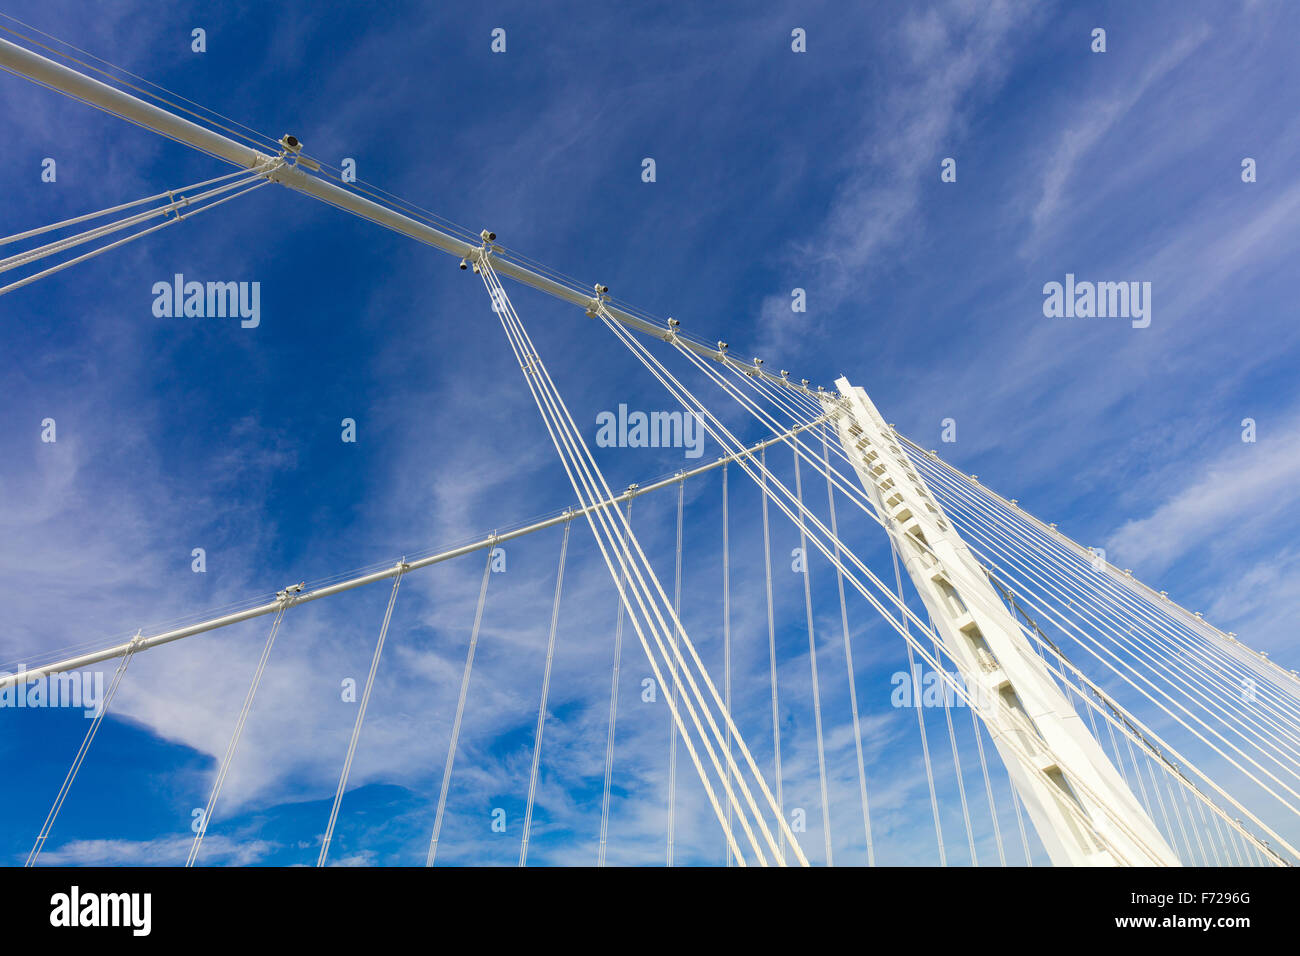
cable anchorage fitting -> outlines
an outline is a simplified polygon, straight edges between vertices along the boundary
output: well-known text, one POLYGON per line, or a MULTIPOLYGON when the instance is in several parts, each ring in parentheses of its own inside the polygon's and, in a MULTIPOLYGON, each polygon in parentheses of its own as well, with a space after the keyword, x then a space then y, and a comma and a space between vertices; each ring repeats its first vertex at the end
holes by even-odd
POLYGON ((480 247, 471 249, 459 262, 459 268, 463 271, 471 267, 476 275, 481 273, 481 264, 485 263, 492 253, 502 251, 500 247, 494 244, 497 237, 495 232, 483 228, 479 233, 482 243, 480 247))
POLYGON ((276 597, 282 608, 286 609, 296 603, 305 588, 305 581, 281 590, 277 592, 276 597))

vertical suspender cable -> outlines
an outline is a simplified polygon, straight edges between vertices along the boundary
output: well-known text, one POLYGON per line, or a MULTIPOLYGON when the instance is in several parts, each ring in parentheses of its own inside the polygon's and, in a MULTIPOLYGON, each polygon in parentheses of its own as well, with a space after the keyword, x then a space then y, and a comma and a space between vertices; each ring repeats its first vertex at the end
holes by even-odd
POLYGON ((282 601, 275 614, 267 640, 229 742, 200 821, 200 825, 190 850, 186 866, 193 866, 210 822, 214 808, 223 786, 262 679, 284 615, 290 603, 287 599, 282 601))
MULTIPOLYGON (((909 676, 912 686, 912 703, 916 711, 919 730, 941 866, 947 866, 946 854, 932 766, 923 714, 923 703, 920 684, 917 678, 915 658, 910 641, 905 641, 907 648, 909 668, 909 676)), ((903 595, 897 550, 891 534, 890 543, 897 589, 901 600, 903 595)), ((909 628, 905 616, 902 623, 904 629, 909 628)))
MULTIPOLYGON (((674 866, 677 744, 677 726, 675 720, 670 720, 670 730, 668 780, 668 820, 666 862, 667 867, 674 866)), ((675 585, 674 594, 674 613, 676 620, 680 622, 680 613, 683 553, 684 477, 679 484, 676 521, 675 585)), ((678 627, 674 626, 670 634, 670 644, 674 652, 670 662, 671 682, 668 689, 670 700, 676 705, 678 627)))
POLYGON ((571 525, 571 520, 566 520, 564 529, 555 589, 538 717, 536 728, 519 863, 520 867, 526 866, 528 848, 535 797, 539 773, 540 755, 549 691, 557 630, 558 617, 571 525))
POLYGON ((402 577, 405 571, 405 560, 395 577, 360 703, 325 833, 317 862, 318 867, 325 865, 358 742, 377 672, 402 577))
POLYGON ((1005 867, 1006 863, 1005 851, 998 816, 998 810, 995 800, 982 739, 982 730, 974 708, 969 708, 983 777, 986 789, 986 796, 989 803, 991 818, 995 841, 998 853, 1000 866, 1005 867))
MULTIPOLYGON (((773 597, 768 497, 764 448, 760 450, 763 536, 764 548, 767 622, 768 628, 774 758, 774 770, 776 798, 780 814, 784 820, 784 811, 781 750, 780 719, 778 701, 778 686, 773 597)), ((783 830, 780 836, 780 860, 785 861, 785 839, 783 830)))
POLYGON ((31 867, 36 863, 56 819, 113 699, 124 674, 137 648, 141 632, 137 632, 135 639, 129 644, 119 663, 106 695, 96 713, 34 844, 24 866, 31 867))
MULTIPOLYGON (((730 601, 728 468, 724 462, 722 473, 723 581, 724 686, 724 703, 728 714, 732 714, 730 601)), ((725 746, 728 758, 725 786, 728 794, 727 815, 726 865, 731 866, 733 862, 730 846, 732 831, 731 771, 730 760, 732 749, 731 726, 728 722, 725 731, 725 746)))
MULTIPOLYGON (((694 675, 680 651, 671 654, 663 639, 671 641, 672 631, 662 613, 665 609, 718 709, 724 709, 722 700, 688 635, 675 618, 672 605, 649 565, 643 549, 619 512, 613 512, 623 524, 622 532, 608 527, 613 518, 602 509, 596 508, 584 512, 595 533, 613 581, 620 582, 608 547, 616 542, 615 557, 634 582, 633 595, 652 628, 650 634, 660 655, 675 658, 686 682, 674 681, 708 758, 721 776, 724 771, 712 743, 705 731, 705 723, 719 745, 724 738, 694 675), (602 535, 611 534, 609 546, 602 535), (697 700, 703 712, 695 708, 697 700)), ((614 497, 536 351, 486 257, 479 257, 480 269, 497 305, 514 351, 576 492, 584 503, 588 494, 609 499, 614 497)), ((757 838, 761 836, 775 854, 777 845, 744 778, 736 777, 739 787, 761 833, 755 834, 749 818, 739 805, 735 810, 760 866, 767 863, 757 838)), ((720 824, 725 827, 725 813, 672 698, 666 700, 720 824)), ((639 618, 630 611, 630 615, 659 687, 664 685, 664 678, 639 618)), ((755 776, 760 789, 775 811, 775 802, 757 770, 742 736, 733 728, 733 736, 755 776)), ((808 865, 784 820, 780 822, 802 865, 808 865)), ((733 845, 733 851, 740 860, 740 849, 733 845)), ((731 718, 723 712, 724 723, 731 718)))
POLYGON ((825 757, 815 634, 811 598, 811 572, 807 544, 806 530, 803 518, 803 503, 798 452, 795 456, 796 493, 800 508, 799 526, 804 573, 803 578, 807 630, 808 636, 816 738, 818 759, 820 792, 826 865, 833 866, 831 827, 825 757))
MULTIPOLYGON (((620 570, 618 611, 615 633, 606 752, 600 833, 597 862, 598 867, 605 866, 610 808, 616 721, 617 712, 625 601, 621 594, 626 577, 620 570)), ((629 499, 625 518, 630 529, 632 500, 629 499)))
POLYGON ((434 866, 454 762, 481 624, 491 570, 493 548, 489 547, 481 584, 455 715, 452 727, 431 840, 425 866, 434 866))
POLYGON ((852 655, 846 605, 843 569, 839 562, 840 546, 834 497, 834 486, 831 478, 828 453, 828 443, 823 429, 822 439, 823 447, 823 459, 826 465, 829 515, 837 560, 837 579, 843 637, 859 783, 868 865, 874 867, 874 849, 872 836, 859 712, 856 690, 856 672, 852 655))
MULTIPOLYGON (((978 861, 965 788, 963 775, 952 717, 948 690, 946 685, 941 690, 944 711, 954 764, 957 787, 960 799, 964 823, 968 838, 968 845, 972 866, 979 866, 978 861)), ((933 641, 935 660, 942 660, 938 640, 933 641)), ((932 634, 937 632, 931 620, 930 627, 932 634)))
POLYGON ((1008 772, 1008 780, 1011 789, 1012 801, 1025 855, 1027 867, 1033 867, 1033 861, 1022 814, 1020 798, 1008 772))

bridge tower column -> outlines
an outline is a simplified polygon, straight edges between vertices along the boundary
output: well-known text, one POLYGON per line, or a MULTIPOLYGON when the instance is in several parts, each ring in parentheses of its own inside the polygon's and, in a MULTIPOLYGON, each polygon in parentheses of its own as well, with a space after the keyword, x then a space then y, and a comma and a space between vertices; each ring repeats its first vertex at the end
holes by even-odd
POLYGON ((1181 865, 1179 860, 1063 694, 978 563, 914 467, 903 447, 863 389, 841 377, 836 383, 841 399, 825 398, 829 410, 834 410, 838 436, 894 545, 969 693, 978 705, 994 743, 1054 865, 1181 865))

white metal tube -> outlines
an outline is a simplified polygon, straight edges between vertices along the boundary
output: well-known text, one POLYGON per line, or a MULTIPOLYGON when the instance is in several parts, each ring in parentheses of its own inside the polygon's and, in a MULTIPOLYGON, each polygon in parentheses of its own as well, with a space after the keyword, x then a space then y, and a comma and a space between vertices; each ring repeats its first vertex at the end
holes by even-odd
MULTIPOLYGON (((130 122, 234 164, 250 168, 273 158, 263 153, 9 41, 0 38, 0 69, 22 76, 125 119, 130 122)), ((460 258, 468 257, 477 247, 317 177, 296 166, 285 166, 268 177, 290 188, 460 258)), ((584 309, 591 304, 592 296, 539 274, 498 254, 491 256, 494 271, 584 309)), ((607 304, 604 308, 619 322, 635 330, 662 338, 668 329, 607 304)), ((734 361, 717 349, 681 336, 680 342, 700 355, 725 363, 734 361)), ((815 393, 763 370, 751 370, 766 380, 800 390, 815 398, 815 393)))
MULTIPOLYGON (((748 457, 771 445, 785 440, 820 423, 821 418, 750 447, 741 454, 728 455, 690 470, 620 494, 610 501, 603 501, 586 508, 577 508, 511 531, 491 535, 480 540, 416 560, 353 578, 297 595, 293 598, 292 605, 304 603, 393 577, 399 573, 426 567, 552 527, 596 509, 620 504, 634 497, 664 488, 742 457, 748 457)), ((281 604, 278 600, 137 640, 136 652, 275 612, 281 604)), ((36 680, 49 675, 76 669, 121 656, 132 642, 117 645, 13 674, 0 674, 0 688, 36 680)))

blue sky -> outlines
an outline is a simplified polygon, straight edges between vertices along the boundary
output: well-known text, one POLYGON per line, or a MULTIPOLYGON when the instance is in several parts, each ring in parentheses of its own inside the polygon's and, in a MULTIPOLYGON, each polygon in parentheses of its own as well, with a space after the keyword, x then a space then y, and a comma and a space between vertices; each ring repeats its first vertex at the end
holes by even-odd
MULTIPOLYGON (((1300 431, 1294 284, 1300 192, 1294 41, 1300 16, 1289 4, 920 4, 870 10, 815 3, 614 9, 592 4, 274 4, 79 4, 9 3, 10 14, 273 137, 289 131, 329 163, 355 157, 361 178, 612 292, 615 296, 822 385, 845 373, 909 436, 1240 637, 1294 667, 1300 431), (1065 278, 1152 283, 1152 323, 1044 317, 1042 286, 1065 278), (492 28, 507 30, 507 53, 489 51, 492 28), (190 52, 192 28, 207 30, 207 53, 190 52), (1107 52, 1090 52, 1090 31, 1107 29, 1107 52), (943 158, 957 159, 957 182, 940 182, 943 158), (1242 183, 1242 158, 1257 160, 1258 182, 1242 183), (808 312, 790 311, 793 288, 807 290, 808 312), (943 419, 956 420, 958 441, 940 444, 943 419), (641 182, 642 158, 656 159, 657 182, 641 182), (807 30, 807 53, 790 50, 794 27, 807 30), (1256 420, 1258 441, 1241 441, 1243 418, 1256 420)), ((58 650, 489 532, 569 505, 571 493, 479 284, 449 257, 285 190, 270 188, 0 300, 0 586, 6 606, 0 661, 36 663, 58 650), (262 324, 153 317, 151 285, 172 277, 261 282, 262 324), (340 442, 342 418, 358 421, 358 442, 340 442), (193 547, 206 548, 208 573, 191 573, 193 547), (57 443, 39 441, 45 417, 57 420, 57 443)), ((202 804, 265 634, 265 619, 139 657, 46 849, 51 862, 175 862, 185 857, 191 809, 202 804)), ((312 863, 355 712, 337 700, 340 679, 364 676, 388 591, 380 586, 292 612, 208 840, 210 862, 312 863)), ((421 863, 482 563, 475 555, 406 581, 334 848, 340 862, 421 863)), ((444 840, 446 862, 510 863, 516 858, 559 535, 548 531, 509 548, 509 572, 494 576, 444 840), (491 834, 488 813, 505 806, 509 832, 491 834)), ((227 172, 213 160, 6 74, 0 77, 5 234, 227 172), (40 182, 42 158, 57 159, 58 182, 40 182)), ((533 847, 537 863, 594 860, 615 596, 583 528, 571 551, 533 847)), ((896 862, 933 862, 913 715, 888 708, 889 675, 904 665, 902 645, 862 605, 851 609, 873 789, 896 862)), ((581 310, 511 290, 580 424, 616 407, 671 409, 670 399, 581 310)), ((666 712, 638 701, 642 660, 625 674, 616 775, 618 863, 663 859, 666 712)), ((31 711, 0 746, 9 774, 0 790, 0 861, 21 861, 85 729, 78 714, 31 711)), ((808 850, 821 847, 800 580, 785 567, 798 531, 772 515, 789 730, 787 804, 809 807, 808 850)), ((757 493, 735 474, 733 635, 755 756, 770 753, 757 493)), ((690 484, 685 622, 719 656, 719 482, 690 484)), ((832 573, 813 563, 836 776, 832 818, 858 813, 832 573)), ((723 845, 688 766, 681 765, 680 845, 688 862, 720 862, 723 845)), ((600 460, 616 488, 683 467, 681 452, 608 448, 600 460)), ((672 580, 672 492, 635 506, 662 578, 672 580)), ((842 518, 883 575, 880 529, 842 518)), ((861 861, 861 835, 844 834, 843 861, 861 861)))

